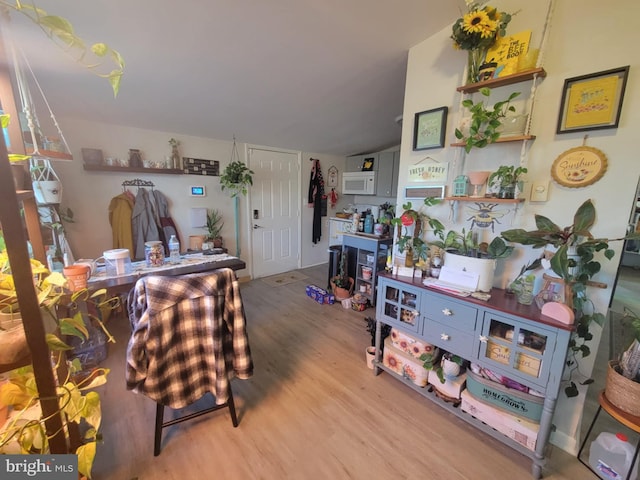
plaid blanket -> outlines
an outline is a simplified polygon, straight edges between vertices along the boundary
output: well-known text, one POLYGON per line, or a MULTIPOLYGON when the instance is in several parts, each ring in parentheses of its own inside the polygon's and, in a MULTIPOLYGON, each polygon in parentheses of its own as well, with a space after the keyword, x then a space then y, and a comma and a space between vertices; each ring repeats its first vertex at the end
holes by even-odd
POLYGON ((129 315, 132 331, 127 350, 126 381, 127 389, 143 394, 163 405, 173 408, 182 408, 196 401, 208 392, 214 393, 217 405, 225 403, 228 397, 230 379, 234 376, 245 380, 253 374, 253 366, 246 329, 246 320, 238 283, 232 269, 220 269, 215 271, 178 276, 147 276, 138 280, 129 295, 129 315))

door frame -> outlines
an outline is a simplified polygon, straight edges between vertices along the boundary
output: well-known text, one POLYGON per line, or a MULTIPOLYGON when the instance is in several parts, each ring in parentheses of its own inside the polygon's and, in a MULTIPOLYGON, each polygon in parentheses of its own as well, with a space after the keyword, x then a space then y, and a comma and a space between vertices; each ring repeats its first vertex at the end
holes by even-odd
MULTIPOLYGON (((247 160, 247 165, 251 170, 251 163, 250 150, 263 150, 296 155, 297 159, 296 163, 298 179, 298 188, 297 195, 298 201, 297 206, 298 210, 297 219, 297 239, 298 247, 296 268, 301 268, 302 256, 302 188, 302 167, 302 151, 285 149, 245 143, 245 150, 244 155, 247 160)), ((251 214, 251 198, 253 186, 250 187, 246 199, 246 212, 245 210, 246 221, 245 225, 248 233, 248 247, 250 252, 249 261, 251 279, 255 279, 254 270, 254 260, 253 237, 252 233, 253 225, 253 218, 251 214)))

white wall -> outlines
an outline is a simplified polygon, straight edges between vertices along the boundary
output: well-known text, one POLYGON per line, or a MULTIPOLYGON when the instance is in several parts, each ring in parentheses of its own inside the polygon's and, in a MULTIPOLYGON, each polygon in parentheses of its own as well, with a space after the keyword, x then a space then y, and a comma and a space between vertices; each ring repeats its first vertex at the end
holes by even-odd
MULTIPOLYGON (((75 223, 65 225, 73 253, 76 258, 97 258, 105 250, 112 248, 112 235, 108 217, 108 207, 111 199, 122 192, 121 182, 138 178, 149 180, 169 198, 171 215, 177 225, 183 244, 187 244, 189 235, 205 234, 205 230, 190 227, 189 212, 192 207, 216 208, 221 211, 225 222, 222 234, 227 248, 231 254, 235 254, 236 243, 235 236, 233 200, 220 188, 219 177, 117 172, 88 172, 83 169, 81 147, 102 149, 105 157, 127 158, 129 148, 139 148, 147 160, 160 160, 170 153, 169 138, 176 137, 181 143, 179 149, 182 156, 220 161, 220 172, 230 161, 233 142, 97 123, 62 117, 59 122, 75 158, 73 162, 54 162, 54 168, 61 178, 64 190, 62 206, 71 208, 75 215, 75 223), (189 196, 189 185, 205 185, 208 195, 202 199, 189 196)), ((311 229, 313 212, 307 205, 310 166, 309 157, 320 158, 324 174, 331 165, 336 166, 341 174, 344 170, 345 157, 302 152, 301 180, 301 213, 302 235, 300 263, 302 267, 328 262, 328 225, 323 221, 322 241, 314 246, 311 241, 311 229)), ((241 258, 247 262, 248 268, 238 273, 241 277, 251 275, 250 254, 248 250, 249 228, 247 212, 247 199, 242 196, 240 206, 241 258)), ((237 143, 240 160, 246 161, 246 143, 237 143)), ((348 203, 343 197, 338 204, 339 210, 348 203)))
MULTIPOLYGON (((609 166, 603 178, 593 185, 578 189, 570 189, 551 182, 549 202, 534 204, 525 202, 518 216, 509 215, 497 230, 514 227, 535 228, 533 214, 543 214, 562 226, 570 224, 576 208, 587 199, 592 198, 599 216, 592 232, 598 237, 616 238, 624 234, 640 173, 640 164, 635 157, 634 139, 640 127, 639 58, 634 49, 640 42, 640 34, 635 21, 640 13, 640 4, 635 0, 619 0, 612 3, 599 0, 556 0, 548 44, 543 55, 543 65, 548 75, 539 83, 531 130, 538 138, 531 145, 528 156, 529 181, 551 179, 550 168, 556 157, 565 150, 582 145, 584 132, 555 135, 557 117, 564 79, 627 65, 631 66, 618 129, 588 132, 587 145, 600 149, 608 156, 609 166)), ((450 163, 453 171, 462 164, 463 149, 446 146, 442 150, 412 152, 413 119, 416 112, 447 105, 451 109, 447 124, 447 145, 456 140, 453 133, 460 116, 456 113, 460 97, 454 89, 464 83, 463 73, 466 62, 466 52, 454 50, 450 38, 451 30, 447 27, 410 50, 406 85, 399 182, 401 187, 407 183, 407 168, 428 156, 450 163)), ((578 398, 567 399, 562 392, 554 420, 559 430, 551 437, 553 443, 576 454, 585 391, 578 398)), ((522 0, 503 0, 490 3, 503 11, 513 12, 520 10, 508 28, 508 34, 528 29, 534 30, 534 44, 541 38, 547 2, 533 2, 522 0)), ((473 150, 466 159, 466 170, 495 169, 502 164, 519 162, 520 146, 494 145, 481 151, 473 150)), ((619 242, 611 245, 617 252, 612 262, 603 261, 603 271, 595 278, 610 285, 606 290, 591 289, 590 294, 599 312, 606 312, 622 246, 619 242)), ((501 263, 495 286, 504 286, 506 279, 514 276, 527 259, 537 257, 540 252, 520 247, 517 255, 501 263)), ((529 82, 501 89, 500 97, 516 90, 528 96, 529 82)), ((429 210, 429 214, 445 220, 449 213, 448 206, 439 206, 429 210)), ((595 357, 594 353, 583 362, 586 375, 591 372, 595 357)), ((593 327, 595 338, 591 346, 592 353, 596 351, 600 336, 599 328, 593 327)), ((464 216, 458 213, 455 224, 469 228, 464 216)), ((399 197, 396 202, 400 204, 405 200, 399 197)))

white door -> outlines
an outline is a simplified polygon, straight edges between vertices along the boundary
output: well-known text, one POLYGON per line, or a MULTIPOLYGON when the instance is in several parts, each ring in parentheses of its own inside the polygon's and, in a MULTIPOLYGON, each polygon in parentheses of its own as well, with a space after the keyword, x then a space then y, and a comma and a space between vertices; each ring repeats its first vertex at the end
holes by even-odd
POLYGON ((300 155, 296 153, 249 147, 248 151, 249 167, 254 172, 249 204, 250 208, 249 216, 251 223, 252 259, 253 278, 258 278, 294 270, 299 267, 300 247, 300 214, 301 196, 299 191, 300 179, 300 155))

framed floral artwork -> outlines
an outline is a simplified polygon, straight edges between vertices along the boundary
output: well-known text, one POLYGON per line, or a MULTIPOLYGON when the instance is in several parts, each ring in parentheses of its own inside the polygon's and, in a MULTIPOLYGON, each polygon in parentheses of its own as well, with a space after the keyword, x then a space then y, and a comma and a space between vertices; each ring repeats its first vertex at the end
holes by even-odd
POLYGON ((600 129, 617 128, 618 124, 629 70, 629 66, 618 68, 576 77, 565 79, 556 134, 600 129))
POLYGON ((444 145, 448 107, 442 107, 421 112, 415 114, 413 146, 413 151, 430 149, 443 147, 444 145))

